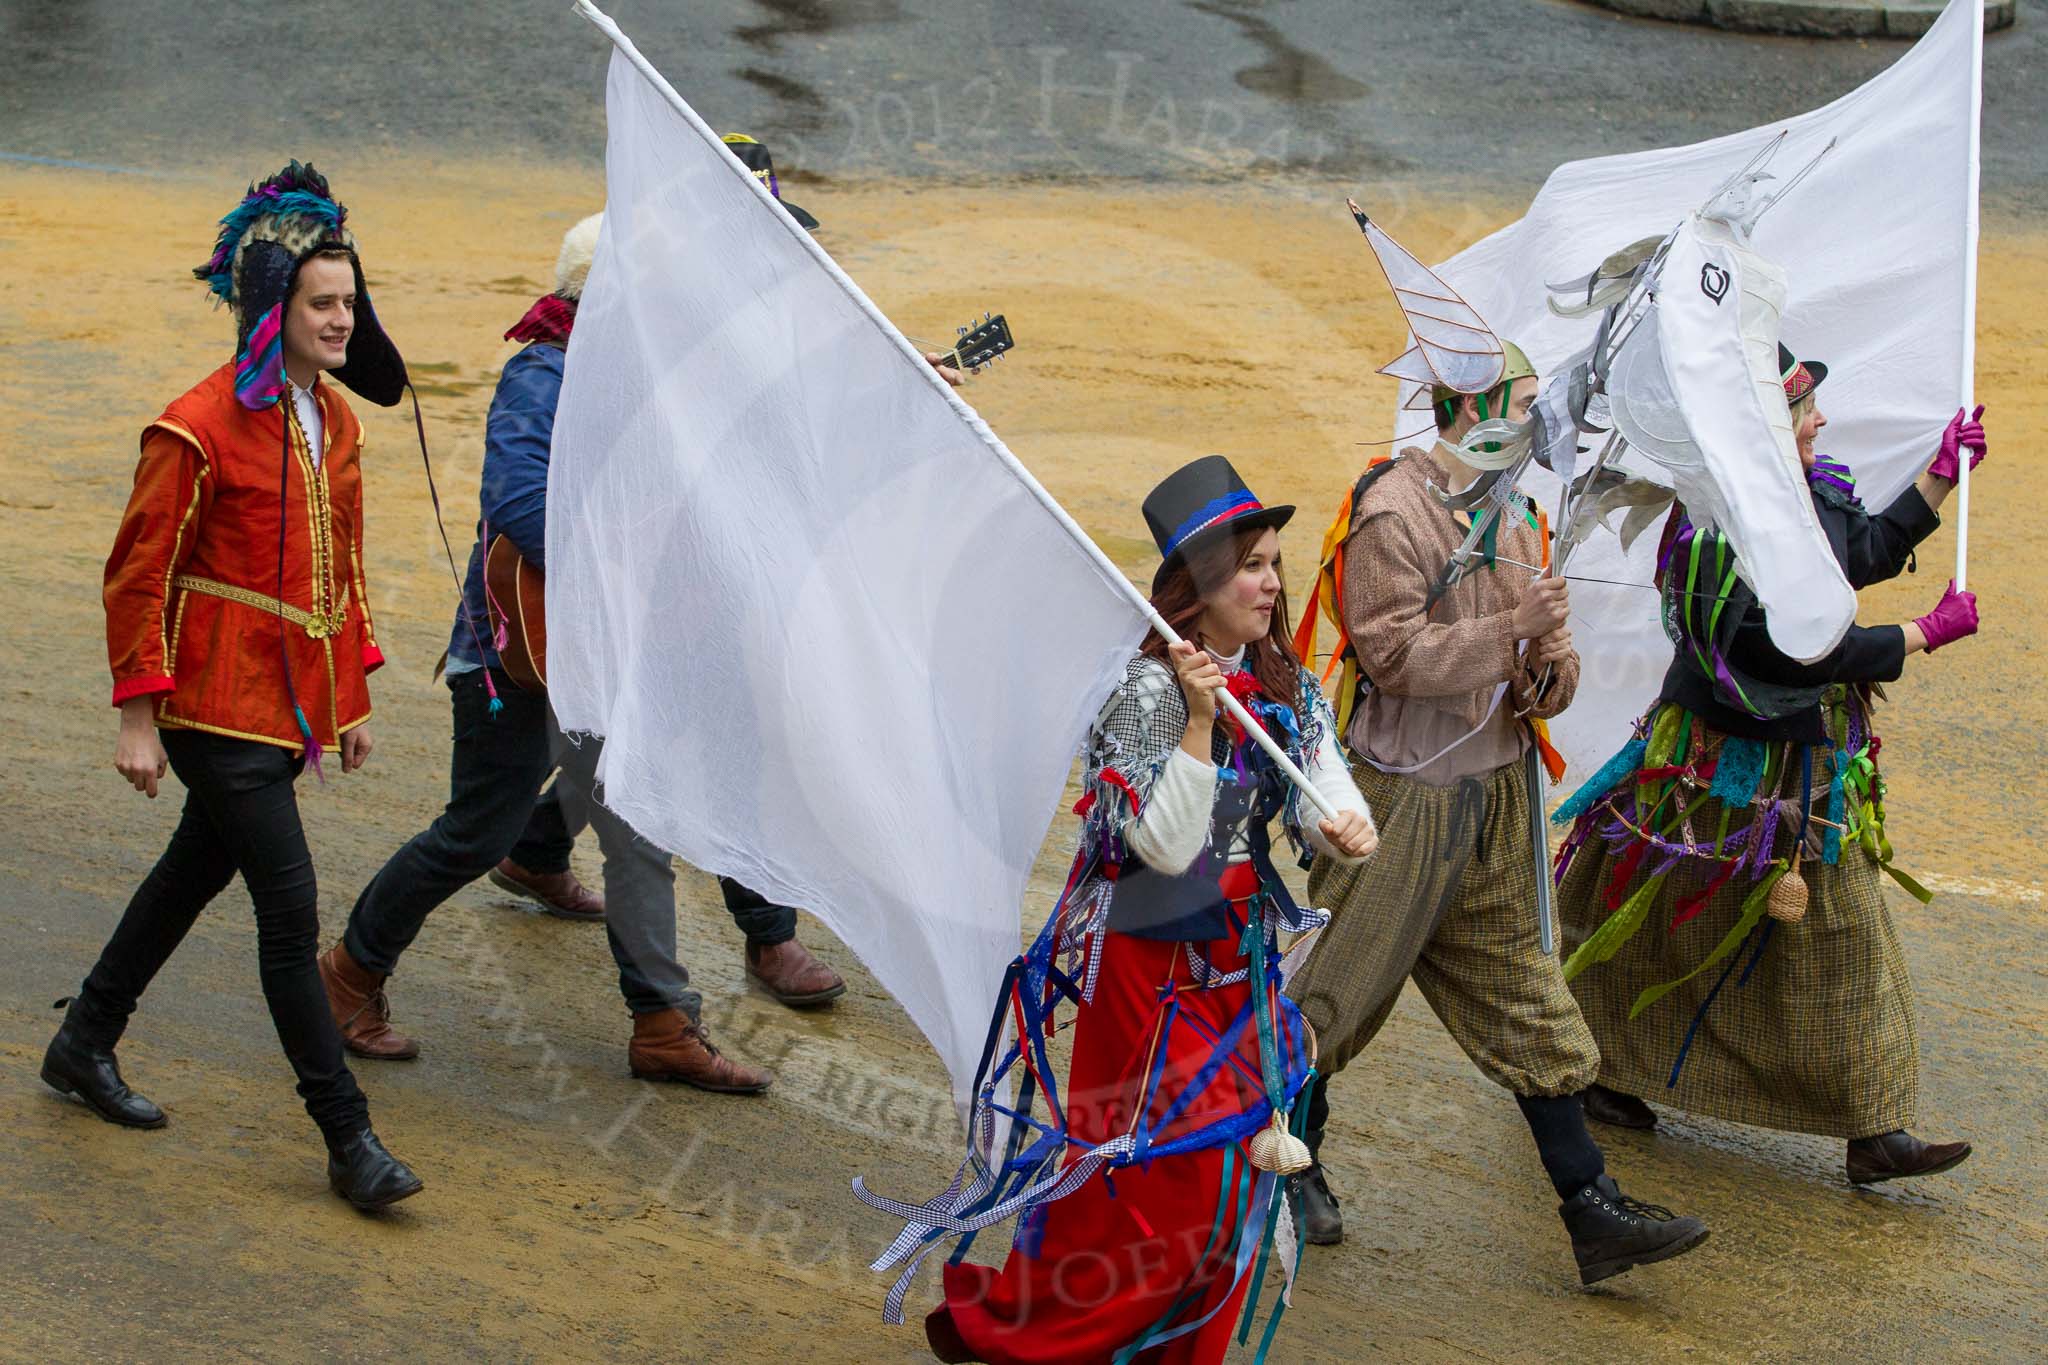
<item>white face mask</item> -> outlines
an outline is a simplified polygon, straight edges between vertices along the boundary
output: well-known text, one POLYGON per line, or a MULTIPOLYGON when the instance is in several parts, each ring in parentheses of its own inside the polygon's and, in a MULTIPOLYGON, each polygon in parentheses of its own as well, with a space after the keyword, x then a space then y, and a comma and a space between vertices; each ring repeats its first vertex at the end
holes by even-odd
POLYGON ((1516 421, 1504 418, 1495 418, 1478 423, 1451 449, 1460 462, 1473 469, 1484 472, 1509 468, 1521 461, 1531 452, 1538 427, 1534 420, 1516 421))

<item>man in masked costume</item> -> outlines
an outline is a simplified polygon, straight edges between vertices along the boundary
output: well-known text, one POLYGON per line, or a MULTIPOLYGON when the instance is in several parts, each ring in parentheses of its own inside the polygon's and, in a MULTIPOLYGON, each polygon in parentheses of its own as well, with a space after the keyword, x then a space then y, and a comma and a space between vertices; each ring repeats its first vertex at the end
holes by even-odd
MULTIPOLYGON (((1892 865, 1873 716, 1883 683, 1900 678, 1906 659, 1976 632, 1975 595, 1950 589, 1930 614, 1902 625, 1852 626, 1831 651, 1810 663, 1789 658, 1770 639, 1767 616, 1725 534, 1697 526, 1676 506, 1661 544, 1658 579, 1674 654, 1658 698, 1627 745, 1557 812, 1574 825, 1559 855, 1558 896, 1573 989, 1601 1047, 1600 1081, 1586 1095, 1590 1117, 1642 1130, 1657 1123, 1645 1094, 1697 1114, 1847 1140, 1847 1178, 1859 1184, 1949 1170, 1970 1155, 1967 1142, 1925 1143, 1908 1131, 1919 1104, 1914 996, 1879 874, 1888 873, 1923 901, 1927 894, 1892 865)), ((1823 363, 1798 361, 1780 344, 1780 372, 1811 508, 1848 583, 1856 589, 1897 576, 1933 529, 1966 451, 1974 466, 1986 448, 1982 425, 1958 410, 1925 473, 1878 514, 1862 506, 1849 469, 1815 453, 1823 363)))
MULTIPOLYGON (((1578 1094, 1596 1078, 1600 1056, 1552 954, 1539 941, 1538 878, 1543 856, 1533 842, 1531 807, 1541 721, 1568 707, 1579 679, 1563 579, 1542 576, 1546 539, 1533 506, 1514 492, 1505 449, 1528 423, 1538 377, 1519 347, 1499 340, 1454 292, 1360 213, 1358 217, 1410 320, 1418 345, 1385 371, 1422 384, 1439 436, 1366 471, 1326 539, 1324 591, 1345 641, 1339 714, 1354 776, 1383 830, 1379 853, 1360 867, 1317 858, 1307 885, 1312 903, 1331 906, 1333 920, 1288 988, 1318 1038, 1320 1075, 1308 1098, 1306 1140, 1318 1163, 1301 1176, 1308 1241, 1340 1242, 1343 1222, 1320 1158, 1329 1113, 1328 1084, 1379 1033, 1410 975, 1448 1030, 1485 1074, 1515 1095, 1555 1190, 1584 1283, 1692 1250, 1707 1235, 1703 1223, 1622 1196, 1586 1128, 1578 1094)), ((1312 650, 1316 604, 1312 601, 1297 646, 1312 650)))

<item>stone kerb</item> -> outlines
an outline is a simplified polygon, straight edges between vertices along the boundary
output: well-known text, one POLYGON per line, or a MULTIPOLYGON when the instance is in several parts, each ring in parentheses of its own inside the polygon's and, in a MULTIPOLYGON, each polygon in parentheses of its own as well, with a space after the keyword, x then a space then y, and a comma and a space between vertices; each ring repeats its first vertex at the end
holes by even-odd
MULTIPOLYGON (((1947 0, 1587 0, 1603 8, 1633 16, 1704 24, 1729 30, 1804 36, 1843 37, 1881 36, 1915 38, 1927 32, 1944 8, 1947 0)), ((1986 0, 1986 32, 2010 27, 2016 19, 2016 0, 1986 0)))

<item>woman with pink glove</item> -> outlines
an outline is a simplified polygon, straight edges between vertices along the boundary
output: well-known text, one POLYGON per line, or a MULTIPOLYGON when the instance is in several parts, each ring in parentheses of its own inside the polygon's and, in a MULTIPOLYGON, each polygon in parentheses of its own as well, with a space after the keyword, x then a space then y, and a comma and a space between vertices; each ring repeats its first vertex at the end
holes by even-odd
MULTIPOLYGON (((1679 506, 1664 531, 1658 574, 1674 656, 1659 696, 1630 741, 1552 817, 1575 822, 1557 858, 1557 912, 1571 956, 1565 971, 1603 1055, 1599 1081, 1584 1094, 1588 1118, 1648 1130, 1658 1118, 1640 1096, 1725 1120, 1846 1139, 1848 1180, 1861 1184, 1950 1170, 1971 1153, 1967 1142, 1926 1143, 1911 1133, 1919 1098, 1914 996, 1879 874, 1888 873, 1923 901, 1928 894, 1891 865, 1872 705, 1915 653, 1934 650, 1977 632, 1976 597, 1950 586, 1932 612, 1901 625, 1852 626, 1834 651, 1812 664, 1789 659, 1770 644, 1764 613, 1720 534, 1695 528, 1679 506)), ((1862 507, 1849 469, 1814 453, 1824 419, 1813 393, 1828 370, 1780 348, 1781 370, 1814 511, 1850 584, 1858 588, 1897 576, 1933 529, 1967 449, 1973 468, 1985 451, 1981 406, 1950 421, 1927 471, 1880 513, 1862 507)))

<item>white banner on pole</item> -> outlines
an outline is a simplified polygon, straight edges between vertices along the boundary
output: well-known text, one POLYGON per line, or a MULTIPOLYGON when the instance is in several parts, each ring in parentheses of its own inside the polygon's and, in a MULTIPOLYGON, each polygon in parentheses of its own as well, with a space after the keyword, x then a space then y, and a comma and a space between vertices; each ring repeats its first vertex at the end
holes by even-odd
POLYGON ((604 735, 604 799, 646 837, 695 864, 815 913, 863 960, 933 1042, 965 1100, 1004 967, 1018 953, 1021 898, 1078 745, 1144 630, 1131 590, 982 423, 611 23, 585 7, 617 46, 608 78, 607 213, 573 334, 554 432, 547 536, 550 693, 564 729, 604 735))
MULTIPOLYGON (((1545 373, 1582 350, 1592 337, 1590 320, 1558 318, 1548 310, 1544 284, 1584 275, 1613 250, 1672 229, 1781 131, 1789 135, 1772 164, 1783 173, 1804 165, 1833 137, 1840 143, 1758 226, 1754 247, 1789 276, 1782 339, 1796 354, 1831 366, 1817 399, 1829 422, 1817 448, 1852 467, 1865 505, 1881 509, 1925 468, 1950 417, 1969 398, 1974 351, 1979 121, 1982 54, 1982 0, 1954 0, 1931 30, 1886 71, 1830 104, 1798 117, 1693 145, 1568 163, 1551 174, 1523 217, 1436 267, 1441 276, 1545 373)), ((1574 637, 1585 663, 1576 703, 1551 727, 1577 778, 1583 778, 1626 739, 1629 725, 1653 698, 1671 656, 1651 589, 1657 537, 1645 534, 1625 556, 1615 535, 1597 532, 1571 560, 1571 577, 1621 581, 1572 583, 1574 637)), ((1556 509, 1556 480, 1535 468, 1525 482, 1543 503, 1556 509)), ((1959 576, 1967 502, 1959 496, 1950 516, 1959 526, 1959 576)), ((1398 434, 1418 432, 1416 413, 1396 412, 1398 434)), ((1940 596, 1939 581, 1929 584, 1928 606, 1940 596)))

